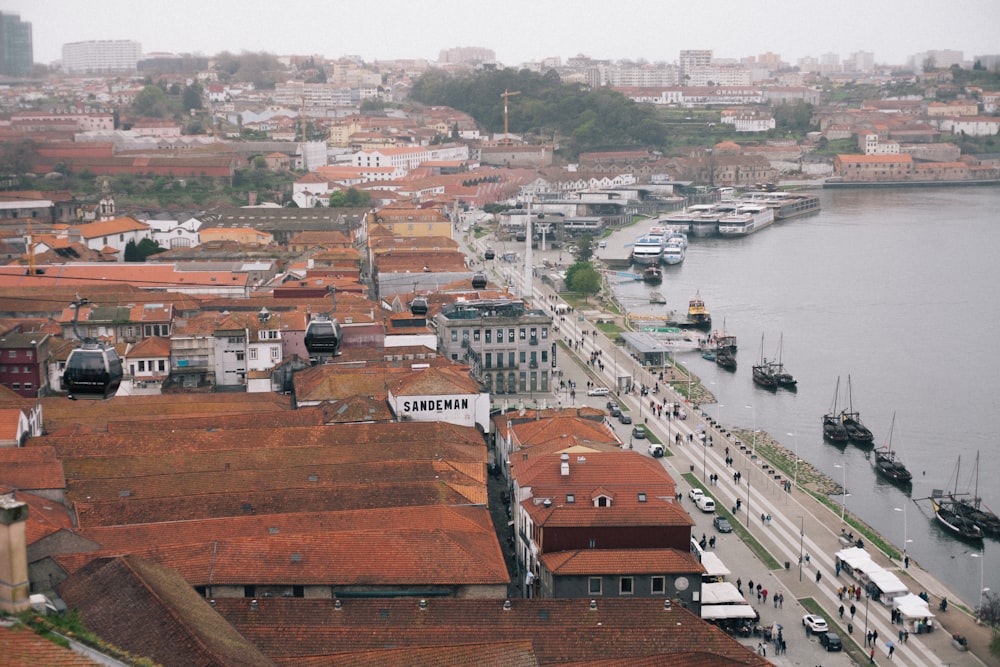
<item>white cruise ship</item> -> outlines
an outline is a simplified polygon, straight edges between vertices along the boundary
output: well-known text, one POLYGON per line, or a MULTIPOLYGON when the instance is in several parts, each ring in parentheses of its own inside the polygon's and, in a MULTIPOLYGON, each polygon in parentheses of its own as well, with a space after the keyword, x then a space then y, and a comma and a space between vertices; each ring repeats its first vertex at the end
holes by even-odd
POLYGON ((769 225, 774 222, 774 211, 768 205, 741 203, 735 210, 720 217, 718 225, 719 235, 732 237, 737 236, 745 236, 769 225))
POLYGON ((687 207, 684 211, 670 214, 665 217, 660 221, 674 229, 687 230, 693 237, 701 237, 712 236, 718 233, 718 226, 719 220, 723 213, 716 204, 700 204, 687 207))
POLYGON ((679 243, 671 241, 665 245, 662 258, 662 262, 667 265, 674 265, 682 263, 685 260, 686 252, 685 248, 679 243))
POLYGON ((654 265, 659 264, 664 254, 665 242, 665 237, 661 234, 647 234, 637 238, 633 243, 632 256, 633 263, 643 266, 654 265))

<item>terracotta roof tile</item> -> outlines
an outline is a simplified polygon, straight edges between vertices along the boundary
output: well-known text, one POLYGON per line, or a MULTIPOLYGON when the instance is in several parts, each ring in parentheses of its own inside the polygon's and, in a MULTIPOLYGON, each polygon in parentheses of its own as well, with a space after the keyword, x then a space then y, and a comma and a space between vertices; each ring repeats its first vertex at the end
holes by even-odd
POLYGON ((394 667, 452 667, 456 665, 492 665, 506 667, 537 667, 538 663, 530 641, 511 641, 482 643, 468 645, 351 651, 307 658, 299 657, 277 660, 277 664, 286 664, 298 667, 383 667, 387 665, 394 667))
POLYGON ((545 567, 556 575, 636 574, 673 573, 704 573, 705 569, 694 557, 691 553, 674 549, 588 549, 542 554, 540 558, 545 567))
POLYGON ((589 600, 511 599, 510 610, 504 610, 502 600, 452 599, 430 599, 425 609, 420 609, 415 599, 346 599, 336 611, 333 600, 293 600, 272 598, 259 601, 259 609, 252 612, 245 600, 217 599, 217 609, 244 635, 275 660, 331 654, 336 651, 378 650, 390 645, 395 648, 446 646, 530 640, 540 665, 567 664, 589 660, 615 660, 620 664, 652 655, 681 657, 680 665, 767 667, 768 661, 679 605, 665 611, 662 599, 600 599, 596 610, 590 610, 589 600))
POLYGON ((93 661, 34 633, 23 625, 16 625, 12 627, 0 626, 0 653, 3 664, 7 667, 91 667, 101 664, 93 661))
POLYGON ((66 483, 62 463, 59 459, 54 448, 46 446, 33 447, 0 447, 0 483, 19 489, 65 489, 66 483))

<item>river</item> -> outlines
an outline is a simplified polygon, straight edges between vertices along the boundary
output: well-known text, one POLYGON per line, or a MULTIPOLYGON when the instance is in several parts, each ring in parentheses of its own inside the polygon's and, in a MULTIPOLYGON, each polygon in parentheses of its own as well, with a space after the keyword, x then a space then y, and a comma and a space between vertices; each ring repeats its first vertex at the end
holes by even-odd
MULTIPOLYGON (((724 423, 747 429, 763 429, 836 481, 847 483, 846 506, 901 549, 906 539, 908 554, 972 605, 978 604, 981 585, 1000 592, 1000 543, 986 538, 983 552, 942 532, 924 499, 935 489, 973 490, 973 466, 979 452, 978 489, 986 505, 1000 511, 1000 448, 995 446, 1000 429, 1000 363, 992 355, 991 332, 1000 326, 1000 219, 1000 188, 992 187, 821 190, 822 210, 816 215, 778 222, 743 239, 692 238, 684 264, 663 267, 664 283, 657 289, 667 298, 667 308, 685 311, 689 299, 699 291, 713 317, 713 325, 739 337, 739 369, 733 374, 691 352, 678 355, 716 396, 720 405, 707 408, 724 423), (823 442, 820 417, 832 408, 839 377, 838 410, 845 406, 848 375, 851 379, 853 407, 875 434, 875 445, 884 445, 895 413, 892 446, 915 476, 909 494, 878 478, 864 452, 851 444, 843 449, 823 442), (761 356, 762 335, 764 357, 775 358, 781 338, 783 363, 798 380, 798 392, 761 390, 751 381, 751 365, 761 356)), ((614 287, 623 303, 636 312, 654 314, 665 308, 648 304, 649 285, 626 281, 614 287)), ((652 225, 648 221, 613 235, 600 256, 627 257, 632 239, 652 225)))

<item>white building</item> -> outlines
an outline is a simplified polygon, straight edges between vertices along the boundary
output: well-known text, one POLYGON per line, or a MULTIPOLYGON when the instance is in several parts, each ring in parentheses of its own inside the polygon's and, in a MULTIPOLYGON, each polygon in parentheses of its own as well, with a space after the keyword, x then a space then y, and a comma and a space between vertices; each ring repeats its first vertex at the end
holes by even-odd
POLYGON ((82 74, 128 72, 134 72, 142 55, 142 48, 139 42, 128 40, 93 40, 64 44, 62 48, 62 64, 65 71, 71 74, 82 74))

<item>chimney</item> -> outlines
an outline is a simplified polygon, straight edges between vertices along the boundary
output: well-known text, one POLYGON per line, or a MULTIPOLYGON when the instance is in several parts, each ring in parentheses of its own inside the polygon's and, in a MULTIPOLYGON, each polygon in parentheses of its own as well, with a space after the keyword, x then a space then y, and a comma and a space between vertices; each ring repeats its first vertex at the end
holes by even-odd
POLYGON ((27 562, 26 522, 28 515, 28 506, 24 503, 16 500, 11 496, 0 496, 0 611, 11 614, 17 614, 30 608, 30 587, 27 562))
POLYGON ((562 476, 569 476, 569 453, 563 453, 560 458, 561 458, 561 463, 560 467, 562 476))

